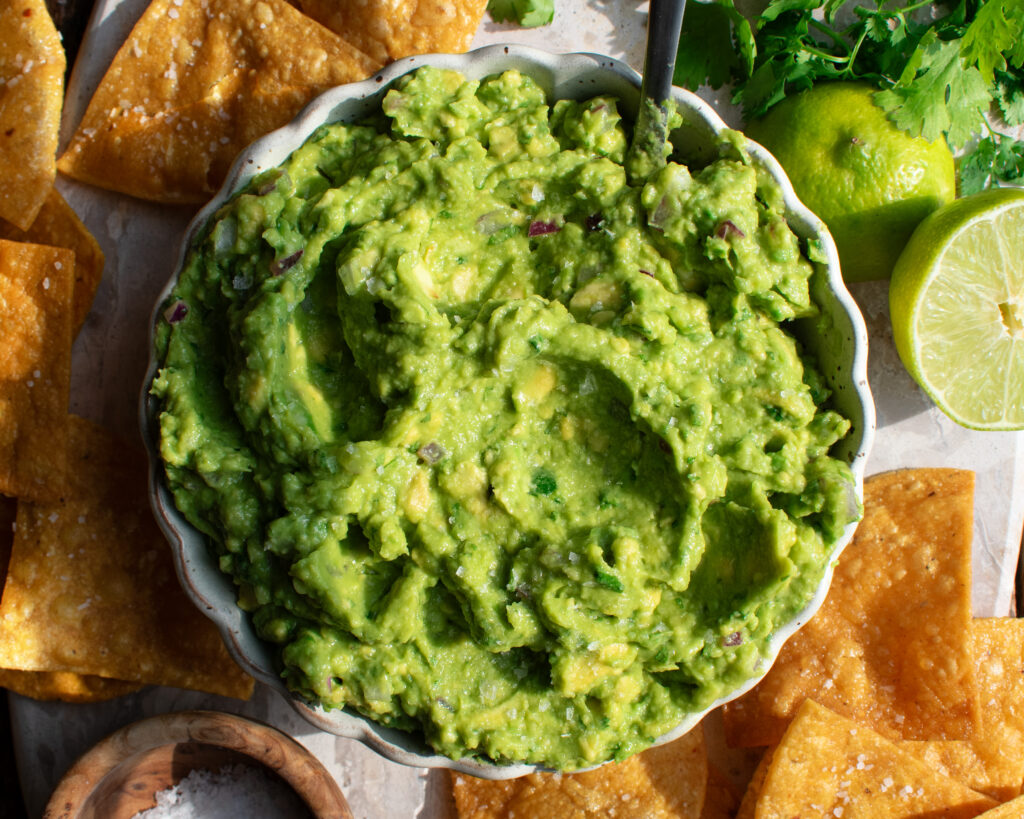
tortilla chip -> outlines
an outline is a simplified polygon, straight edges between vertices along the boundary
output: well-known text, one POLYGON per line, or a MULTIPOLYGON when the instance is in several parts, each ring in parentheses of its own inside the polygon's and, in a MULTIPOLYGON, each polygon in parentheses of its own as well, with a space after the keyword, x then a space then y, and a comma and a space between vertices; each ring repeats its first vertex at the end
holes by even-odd
POLYGON ((67 438, 65 425, 70 389, 71 300, 74 269, 74 254, 64 249, 0 240, 0 400, 0 493, 32 500, 53 500, 59 497, 64 485, 67 438))
POLYGON ((60 38, 43 0, 0 0, 0 180, 0 217, 24 229, 30 226, 53 184, 60 117, 63 101, 64 53, 60 38))
POLYGON ((707 784, 704 803, 701 814, 701 819, 733 819, 736 815, 739 799, 733 785, 721 770, 714 765, 709 763, 707 784))
POLYGON ((282 0, 153 0, 112 62, 58 166, 61 172, 93 185, 160 202, 202 203, 219 188, 237 152, 255 139, 290 121, 312 97, 332 86, 366 78, 380 65, 282 0))
POLYGON ((828 597, 817 615, 786 644, 769 673, 750 693, 724 707, 723 719, 727 742, 738 747, 775 744, 804 700, 811 695, 823 705, 893 739, 963 739, 971 736, 979 721, 979 705, 969 633, 971 619, 970 572, 974 476, 972 472, 947 469, 921 469, 888 473, 871 478, 865 485, 865 513, 854 538, 839 558, 828 597))
POLYGON ((489 781, 458 774, 452 776, 457 815, 461 819, 490 819, 537 816, 553 819, 572 817, 576 819, 601 819, 613 815, 621 819, 700 818, 708 776, 708 764, 703 728, 699 726, 677 740, 645 751, 621 762, 607 764, 593 770, 570 774, 531 774, 515 780, 489 781))
POLYGON ((463 52, 468 49, 477 30, 488 0, 363 0, 359 2, 339 2, 335 0, 292 0, 299 9, 339 35, 372 58, 382 63, 417 54, 463 52))
POLYGON ((1020 819, 1024 814, 1024 796, 1023 796, 1007 802, 988 811, 979 815, 979 819, 1020 819))
POLYGON ((68 672, 40 672, 0 669, 0 688, 4 688, 16 694, 38 700, 57 700, 74 703, 88 703, 104 701, 137 691, 142 687, 138 684, 88 675, 80 675, 68 672))
POLYGON ((4 584, 12 547, 17 505, 16 499, 0 495, 0 595, 4 584))
POLYGON ((809 699, 804 701, 772 756, 757 800, 756 817, 840 816, 844 819, 941 816, 950 819, 973 817, 996 805, 994 801, 939 773, 886 738, 831 711, 809 699))
POLYGON ((752 776, 735 815, 735 819, 755 819, 757 802, 764 783, 774 748, 768 748, 764 753, 752 776))
POLYGON ((977 619, 972 623, 971 632, 982 710, 981 727, 971 739, 963 741, 904 742, 905 749, 918 756, 937 769, 974 789, 1004 802, 1021 794, 1024 781, 1024 619, 1008 618, 977 619))
POLYGON ((69 420, 69 477, 66 498, 53 504, 19 503, 15 543, 0 609, 0 667, 23 670, 68 671, 146 684, 168 685, 248 698, 254 682, 232 662, 214 625, 195 608, 178 585, 169 547, 153 520, 146 495, 147 469, 141 453, 90 422, 72 416, 69 420))
POLYGON ((92 304, 95 293, 100 281, 105 259, 99 244, 56 188, 52 188, 31 226, 25 231, 10 223, 0 221, 0 239, 33 243, 70 249, 75 253, 75 273, 73 291, 73 313, 72 336, 76 336, 85 320, 92 304))

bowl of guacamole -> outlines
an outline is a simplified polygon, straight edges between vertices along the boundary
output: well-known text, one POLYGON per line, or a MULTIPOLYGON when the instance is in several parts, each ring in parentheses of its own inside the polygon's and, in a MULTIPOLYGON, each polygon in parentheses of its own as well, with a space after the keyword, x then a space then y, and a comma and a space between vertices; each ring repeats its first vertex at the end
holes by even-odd
POLYGON ((236 659, 322 729, 360 739, 396 761, 504 778, 536 769, 578 770, 621 758, 688 731, 712 708, 748 689, 765 673, 785 640, 821 605, 835 558, 859 519, 862 474, 874 427, 863 322, 840 278, 835 248, 823 224, 800 204, 775 160, 729 128, 698 97, 678 89, 670 161, 635 180, 624 169, 641 79, 611 58, 500 46, 399 61, 368 81, 327 92, 290 124, 244 151, 224 188, 190 225, 176 270, 154 310, 152 360, 140 407, 151 458, 154 510, 173 547, 184 588, 218 624, 236 659))

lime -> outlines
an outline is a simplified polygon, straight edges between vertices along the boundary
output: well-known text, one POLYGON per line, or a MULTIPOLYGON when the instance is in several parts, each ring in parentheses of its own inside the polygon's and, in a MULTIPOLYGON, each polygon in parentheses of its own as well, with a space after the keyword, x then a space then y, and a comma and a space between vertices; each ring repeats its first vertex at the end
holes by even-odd
POLYGON ((823 84, 782 101, 762 118, 749 124, 747 134, 768 149, 780 161, 802 202, 824 221, 836 242, 844 278, 851 281, 886 278, 914 228, 926 215, 955 198, 955 162, 944 140, 931 141, 909 135, 892 124, 873 100, 874 87, 861 83, 836 82, 823 84))
POLYGON ((960 199, 931 214, 916 229, 892 272, 889 295, 893 332, 898 353, 911 375, 946 414, 962 425, 976 429, 999 430, 1024 428, 1024 190, 996 189, 960 199))

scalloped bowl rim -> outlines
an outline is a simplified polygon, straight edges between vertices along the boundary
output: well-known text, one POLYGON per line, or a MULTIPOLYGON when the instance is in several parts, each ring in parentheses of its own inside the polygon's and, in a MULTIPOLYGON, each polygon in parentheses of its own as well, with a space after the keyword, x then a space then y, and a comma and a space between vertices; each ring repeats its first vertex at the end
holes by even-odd
MULTIPOLYGON (((219 192, 193 218, 182 240, 175 268, 155 303, 151 317, 149 363, 140 398, 140 424, 150 463, 149 484, 151 504, 158 523, 172 547, 176 571, 186 593, 217 625, 233 658, 259 681, 277 690, 309 723, 329 733, 359 740, 390 760, 409 766, 446 768, 488 779, 511 778, 542 769, 537 765, 488 763, 471 758, 453 759, 431 752, 417 736, 379 725, 347 709, 328 710, 306 703, 289 691, 273 669, 268 646, 257 637, 251 624, 234 602, 235 592, 231 579, 219 572, 202 535, 178 512, 164 479, 155 406, 148 392, 158 367, 152 335, 160 318, 160 312, 183 267, 188 250, 208 219, 255 174, 279 164, 324 122, 359 118, 374 105, 378 95, 399 77, 426 64, 455 69, 475 79, 511 67, 555 81, 594 85, 586 94, 616 93, 600 86, 602 82, 638 96, 640 75, 618 59, 584 52, 558 54, 520 45, 492 45, 462 54, 429 54, 397 60, 367 80, 333 88, 316 97, 287 125, 259 139, 239 154, 219 192), (357 113, 338 112, 338 108, 361 108, 357 113)), ((862 316, 842 281, 835 245, 824 224, 800 202, 779 163, 760 145, 748 141, 749 152, 779 184, 786 207, 786 219, 798 234, 819 239, 826 258, 827 292, 835 298, 840 317, 848 319, 853 349, 849 364, 853 403, 846 409, 858 431, 850 458, 858 499, 863 497, 864 470, 875 428, 875 412, 867 380, 867 333, 862 316)), ((813 599, 793 620, 778 627, 770 640, 759 674, 699 712, 692 713, 672 731, 657 739, 660 745, 686 733, 715 708, 745 693, 764 676, 786 641, 820 608, 827 592, 836 558, 852 537, 856 523, 850 523, 838 541, 813 599)), ((674 87, 673 98, 688 123, 708 137, 728 128, 710 105, 691 92, 674 87)))

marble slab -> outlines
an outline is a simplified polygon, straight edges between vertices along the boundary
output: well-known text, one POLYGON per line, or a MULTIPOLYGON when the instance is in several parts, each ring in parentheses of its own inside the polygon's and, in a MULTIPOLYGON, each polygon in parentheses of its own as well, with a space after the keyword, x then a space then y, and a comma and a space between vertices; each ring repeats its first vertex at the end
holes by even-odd
MULTIPOLYGON (((287 731, 314 752, 335 775, 357 818, 410 817, 429 819, 446 816, 446 774, 395 765, 356 742, 317 731, 300 719, 279 695, 261 686, 249 703, 172 689, 152 688, 107 704, 81 705, 42 703, 12 695, 10 707, 20 779, 30 817, 39 817, 57 780, 79 754, 119 726, 150 715, 189 708, 216 708, 256 717, 287 731)), ((901 467, 950 466, 973 469, 977 475, 973 601, 976 615, 1003 615, 1011 612, 1014 574, 1024 514, 1024 433, 976 433, 956 426, 937 411, 905 373, 892 345, 884 283, 858 285, 852 290, 867 319, 871 340, 868 372, 877 403, 879 429, 868 473, 901 467)), ((193 210, 148 204, 60 179, 59 187, 104 248, 108 260, 94 308, 73 350, 72 411, 121 431, 136 429, 136 404, 147 361, 147 327, 152 304, 173 266, 178 244, 193 210)), ((558 0, 554 24, 530 31, 484 19, 473 45, 513 42, 559 51, 593 51, 624 59, 638 70, 642 67, 647 5, 629 0, 558 0)), ((102 0, 97 6, 69 86, 64 125, 64 139, 74 127, 114 52, 145 5, 145 0, 102 0)), ((705 95, 731 125, 739 125, 739 116, 723 93, 705 95)), ((743 777, 745 758, 730 755, 714 740, 712 746, 735 778, 743 777)))

